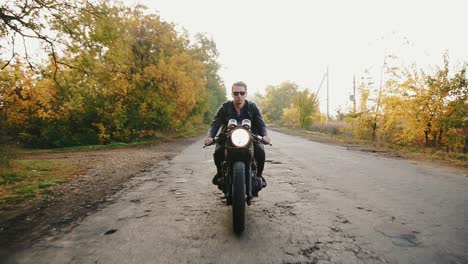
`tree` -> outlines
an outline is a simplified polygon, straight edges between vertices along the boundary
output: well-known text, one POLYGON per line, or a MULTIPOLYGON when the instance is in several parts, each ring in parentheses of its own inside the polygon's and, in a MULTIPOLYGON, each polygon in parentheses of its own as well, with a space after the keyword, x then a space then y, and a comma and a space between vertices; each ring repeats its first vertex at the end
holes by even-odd
POLYGON ((211 122, 213 117, 221 104, 226 100, 226 92, 225 86, 219 75, 220 65, 217 61, 219 54, 214 40, 209 38, 199 32, 195 37, 196 41, 193 48, 195 56, 206 65, 206 84, 205 88, 207 93, 202 96, 209 98, 203 104, 201 98, 197 101, 199 102, 193 112, 204 112, 204 122, 207 123, 211 122))
POLYGON ((408 107, 405 108, 408 121, 405 129, 406 135, 412 135, 411 138, 422 143, 427 147, 444 147, 460 149, 464 147, 464 132, 466 125, 464 118, 467 112, 466 107, 466 101, 468 98, 467 90, 466 64, 453 74, 450 74, 448 57, 444 55, 444 67, 436 67, 436 71, 432 74, 428 74, 421 70, 406 71, 406 78, 408 79, 401 84, 403 88, 404 96, 409 97, 408 107), (414 131, 411 134, 408 130, 414 131))
POLYGON ((2 38, 19 36, 24 39, 35 38, 45 42, 51 55, 46 63, 39 63, 33 68, 28 57, 15 56, 16 60, 0 61, 4 67, 0 74, 0 114, 2 130, 14 140, 22 144, 35 147, 55 147, 123 141, 127 142, 164 133, 177 133, 207 121, 207 116, 211 116, 221 102, 225 100, 225 87, 219 75, 218 53, 214 41, 200 34, 192 42, 186 33, 178 34, 174 24, 163 21, 158 15, 146 13, 144 6, 128 7, 103 0, 89 4, 84 1, 77 3, 57 0, 41 1, 20 1, 11 6, 2 6, 2 38), (22 15, 22 11, 32 13, 22 15))
POLYGON ((259 101, 259 105, 263 111, 263 115, 267 121, 274 122, 278 122, 282 120, 283 113, 283 109, 289 107, 291 103, 291 99, 298 90, 297 84, 290 82, 284 82, 279 85, 275 86, 271 85, 266 88, 266 93, 264 97, 259 101))
POLYGON ((348 120, 351 124, 352 132, 356 137, 361 138, 368 138, 372 136, 373 120, 374 107, 372 104, 371 93, 371 89, 374 83, 367 70, 366 69, 365 77, 363 77, 357 86, 359 101, 357 113, 352 115, 348 120))
POLYGON ((425 71, 414 66, 399 68, 387 68, 388 78, 381 90, 381 107, 377 115, 376 105, 371 101, 371 83, 360 82, 359 89, 361 101, 357 118, 351 119, 354 128, 353 133, 357 136, 363 138, 371 138, 371 129, 376 126, 380 128, 375 135, 385 141, 405 145, 412 145, 443 149, 449 151, 464 151, 467 147, 466 117, 468 113, 466 102, 468 98, 467 75, 466 77, 467 64, 452 70, 449 66, 448 58, 445 54, 443 67, 437 66, 433 72, 425 71))
POLYGON ((19 0, 7 2, 0 6, 0 37, 6 41, 4 46, 0 46, 0 56, 4 56, 9 57, 0 65, 0 69, 3 69, 10 64, 15 57, 20 57, 33 69, 34 63, 30 55, 30 48, 25 44, 31 40, 36 40, 40 45, 44 45, 46 51, 53 60, 54 65, 65 64, 58 60, 57 51, 59 33, 66 34, 70 37, 76 37, 76 33, 69 29, 61 32, 57 31, 54 25, 61 25, 62 29, 69 27, 62 18, 69 16, 74 16, 77 12, 86 8, 88 11, 93 12, 93 5, 86 0, 19 0))
POLYGON ((293 96, 291 100, 291 105, 283 110, 283 123, 287 124, 294 127, 307 128, 312 122, 312 117, 318 110, 318 101, 315 94, 309 92, 307 88, 303 91, 296 92, 293 96))

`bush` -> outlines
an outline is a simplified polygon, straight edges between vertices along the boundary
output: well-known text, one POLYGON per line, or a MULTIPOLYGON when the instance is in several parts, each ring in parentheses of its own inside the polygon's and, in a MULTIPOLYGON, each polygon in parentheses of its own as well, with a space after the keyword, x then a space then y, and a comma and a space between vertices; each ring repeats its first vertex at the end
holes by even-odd
POLYGON ((348 130, 349 126, 350 125, 343 121, 332 121, 327 124, 325 124, 315 123, 308 127, 308 130, 321 132, 323 133, 335 135, 344 135, 347 130, 348 130))
POLYGON ((10 166, 10 161, 15 158, 15 152, 14 145, 11 141, 10 137, 7 136, 3 130, 0 134, 0 168, 4 168, 10 166))

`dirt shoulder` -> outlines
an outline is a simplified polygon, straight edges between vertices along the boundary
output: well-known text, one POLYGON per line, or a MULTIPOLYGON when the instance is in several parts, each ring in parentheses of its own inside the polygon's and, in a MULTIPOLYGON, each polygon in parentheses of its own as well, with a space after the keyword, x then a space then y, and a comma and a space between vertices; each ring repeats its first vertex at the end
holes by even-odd
POLYGON ((162 160, 170 160, 186 146, 194 142, 195 138, 171 142, 125 148, 87 151, 61 152, 37 153, 24 154, 19 158, 28 159, 56 159, 68 161, 79 167, 83 173, 74 176, 67 182, 53 186, 45 193, 34 200, 22 204, 13 210, 0 212, 0 255, 12 249, 27 247, 44 235, 71 230, 76 222, 108 203, 113 202, 108 198, 123 188, 123 184, 133 177, 148 170, 152 166, 162 160))
POLYGON ((372 154, 388 157, 408 160, 413 163, 434 167, 443 168, 448 171, 456 173, 463 174, 468 178, 468 162, 459 161, 455 162, 448 160, 444 160, 435 158, 431 158, 420 154, 405 153, 395 150, 363 143, 345 142, 341 141, 337 138, 324 134, 303 130, 286 128, 275 125, 269 125, 269 129, 283 133, 298 136, 309 139, 309 140, 321 143, 341 146, 347 148, 345 149, 360 151, 374 153, 372 154))

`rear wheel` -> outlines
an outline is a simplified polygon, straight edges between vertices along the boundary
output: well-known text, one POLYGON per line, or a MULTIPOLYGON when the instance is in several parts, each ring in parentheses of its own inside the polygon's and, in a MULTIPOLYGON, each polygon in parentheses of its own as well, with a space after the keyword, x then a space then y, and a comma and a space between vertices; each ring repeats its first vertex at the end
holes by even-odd
POLYGON ((244 222, 245 210, 246 197, 245 186, 245 167, 243 162, 237 162, 234 164, 233 171, 232 198, 232 207, 233 225, 233 229, 236 234, 239 234, 243 232, 245 226, 244 222))

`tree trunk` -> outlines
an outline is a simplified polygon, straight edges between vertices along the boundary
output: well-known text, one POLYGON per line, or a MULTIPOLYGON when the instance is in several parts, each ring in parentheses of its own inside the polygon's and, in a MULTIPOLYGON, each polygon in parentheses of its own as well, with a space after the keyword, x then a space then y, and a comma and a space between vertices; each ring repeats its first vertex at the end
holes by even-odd
POLYGON ((375 141, 376 137, 376 132, 377 124, 375 121, 372 128, 372 140, 375 141))
POLYGON ((465 140, 463 152, 466 153, 468 153, 468 136, 465 136, 465 140))
POLYGON ((442 139, 443 129, 441 128, 440 127, 439 132, 437 136, 436 142, 436 146, 442 146, 442 139))
POLYGON ((429 147, 429 140, 428 136, 429 132, 426 130, 424 131, 425 137, 425 146, 428 147, 429 147))
POLYGON ((431 133, 431 123, 429 122, 428 121, 427 128, 424 132, 425 134, 425 145, 426 147, 430 147, 431 143, 429 137, 429 136, 431 133))

